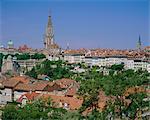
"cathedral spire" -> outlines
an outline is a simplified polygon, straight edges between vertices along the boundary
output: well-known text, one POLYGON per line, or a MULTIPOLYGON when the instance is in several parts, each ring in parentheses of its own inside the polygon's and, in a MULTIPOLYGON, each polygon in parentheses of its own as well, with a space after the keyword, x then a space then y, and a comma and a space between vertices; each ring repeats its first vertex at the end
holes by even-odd
POLYGON ((51 18, 51 15, 49 15, 48 18, 48 22, 46 28, 46 30, 44 36, 44 43, 45 49, 48 55, 56 56, 57 55, 60 53, 60 49, 58 44, 55 43, 54 37, 53 26, 51 18))
POLYGON ((44 39, 44 43, 46 50, 48 47, 49 46, 54 44, 54 38, 53 27, 52 22, 50 14, 48 17, 48 21, 46 29, 46 31, 44 39))
POLYGON ((137 44, 137 48, 140 52, 142 48, 141 49, 141 45, 142 47, 141 38, 139 34, 139 38, 137 44))

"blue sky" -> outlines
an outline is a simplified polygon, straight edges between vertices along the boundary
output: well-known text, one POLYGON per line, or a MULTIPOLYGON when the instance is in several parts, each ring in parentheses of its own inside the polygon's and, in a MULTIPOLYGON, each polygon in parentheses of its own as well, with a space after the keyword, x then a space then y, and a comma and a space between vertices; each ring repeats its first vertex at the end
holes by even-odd
POLYGON ((149 0, 75 0, 14 0, 0 0, 0 14, 0 42, 6 46, 8 40, 13 40, 16 47, 23 44, 26 44, 31 47, 36 48, 43 48, 43 35, 45 31, 49 13, 51 11, 53 26, 54 26, 55 40, 62 48, 66 48, 66 44, 69 43, 71 48, 102 48, 131 49, 129 48, 135 49, 137 40, 140 34, 143 46, 150 45, 150 33, 149 29, 150 25, 149 20, 150 22, 150 10, 149 8, 150 4, 149 0))

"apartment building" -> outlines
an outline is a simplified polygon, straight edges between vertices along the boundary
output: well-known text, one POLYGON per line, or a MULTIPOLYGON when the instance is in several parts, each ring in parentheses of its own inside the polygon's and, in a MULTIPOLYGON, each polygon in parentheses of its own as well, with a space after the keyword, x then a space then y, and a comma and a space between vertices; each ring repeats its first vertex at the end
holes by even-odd
POLYGON ((12 102, 12 89, 10 88, 5 88, 3 84, 3 80, 0 80, 0 104, 6 104, 8 102, 12 102))

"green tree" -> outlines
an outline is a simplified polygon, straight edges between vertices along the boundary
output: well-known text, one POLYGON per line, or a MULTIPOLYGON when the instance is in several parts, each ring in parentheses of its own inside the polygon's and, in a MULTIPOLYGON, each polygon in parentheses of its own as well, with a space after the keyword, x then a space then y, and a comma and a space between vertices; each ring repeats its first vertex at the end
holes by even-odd
POLYGON ((35 101, 29 104, 27 104, 24 106, 20 107, 17 105, 7 104, 3 110, 2 117, 3 120, 33 120, 37 119, 35 120, 46 119, 51 119, 53 120, 58 119, 62 119, 64 115, 67 111, 61 108, 52 108, 52 104, 50 99, 47 100, 49 101, 45 101, 42 99, 35 101))
POLYGON ((24 53, 22 54, 15 54, 15 55, 17 58, 17 60, 26 60, 30 59, 30 54, 28 53, 24 53))
POLYGON ((115 64, 111 66, 110 69, 118 71, 120 71, 124 69, 124 64, 115 64))
POLYGON ((125 113, 129 115, 128 116, 132 119, 134 119, 136 116, 137 111, 141 111, 141 113, 143 109, 149 106, 149 101, 145 101, 142 99, 147 98, 148 98, 147 94, 145 93, 137 93, 133 94, 127 97, 132 100, 131 104, 129 105, 125 111, 127 112, 125 113))
POLYGON ((2 116, 2 120, 12 120, 17 119, 18 115, 18 114, 17 110, 16 105, 6 105, 4 110, 3 111, 2 116))
POLYGON ((66 112, 64 116, 63 115, 62 120, 78 120, 82 119, 82 118, 81 114, 77 111, 73 112, 69 111, 67 112, 66 112))
POLYGON ((107 112, 99 112, 98 110, 94 110, 87 116, 87 120, 103 120, 107 119, 107 115, 109 115, 105 113, 107 112))
POLYGON ((41 53, 40 54, 38 53, 33 54, 35 55, 31 55, 31 59, 39 59, 37 60, 42 59, 47 57, 45 55, 41 53))
POLYGON ((31 70, 31 71, 26 72, 26 76, 27 75, 36 79, 37 77, 37 73, 35 69, 35 68, 34 66, 31 70))
POLYGON ((33 69, 31 71, 27 72, 27 76, 28 75, 35 78, 37 76, 35 75, 43 74, 49 76, 50 79, 53 80, 64 78, 70 78, 72 76, 72 72, 70 70, 65 64, 66 63, 60 60, 56 61, 52 61, 47 60, 43 61, 40 65, 35 65, 37 66, 33 69))

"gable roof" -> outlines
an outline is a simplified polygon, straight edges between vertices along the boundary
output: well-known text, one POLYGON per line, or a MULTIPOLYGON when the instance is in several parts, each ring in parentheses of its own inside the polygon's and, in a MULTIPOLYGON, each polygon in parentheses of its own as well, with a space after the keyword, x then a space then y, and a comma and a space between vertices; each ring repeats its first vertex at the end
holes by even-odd
POLYGON ((12 80, 21 81, 23 83, 28 84, 30 81, 29 77, 25 76, 15 76, 9 79, 12 80))
POLYGON ((35 86, 32 84, 26 84, 20 83, 13 89, 17 90, 28 91, 35 91, 35 86))
POLYGON ((45 87, 50 86, 48 83, 49 82, 44 81, 46 82, 40 81, 42 82, 37 82, 33 83, 35 91, 36 90, 40 90, 38 91, 44 90, 45 87))
POLYGON ((13 88, 18 84, 23 82, 13 79, 11 80, 7 80, 3 81, 4 88, 5 87, 13 88))
POLYGON ((78 83, 74 80, 66 78, 63 78, 59 80, 54 81, 59 85, 60 85, 61 88, 68 88, 71 84, 75 84, 78 85, 78 83))
POLYGON ((34 84, 29 84, 19 83, 15 88, 15 90, 19 90, 28 91, 45 91, 46 86, 47 87, 50 87, 49 83, 45 81, 39 81, 37 82, 32 83, 34 84))
POLYGON ((50 92, 54 91, 55 90, 61 90, 63 88, 59 87, 61 86, 56 83, 52 83, 54 84, 52 85, 51 86, 48 90, 50 92))
POLYGON ((32 92, 30 93, 29 91, 28 93, 21 95, 21 96, 18 100, 17 98, 17 102, 22 102, 23 98, 26 97, 28 101, 29 99, 30 101, 35 99, 39 94, 39 93, 32 92))
POLYGON ((30 81, 28 77, 24 76, 16 76, 14 77, 7 79, 9 80, 4 80, 3 83, 4 87, 14 88, 14 87, 20 83, 28 84, 30 81))

